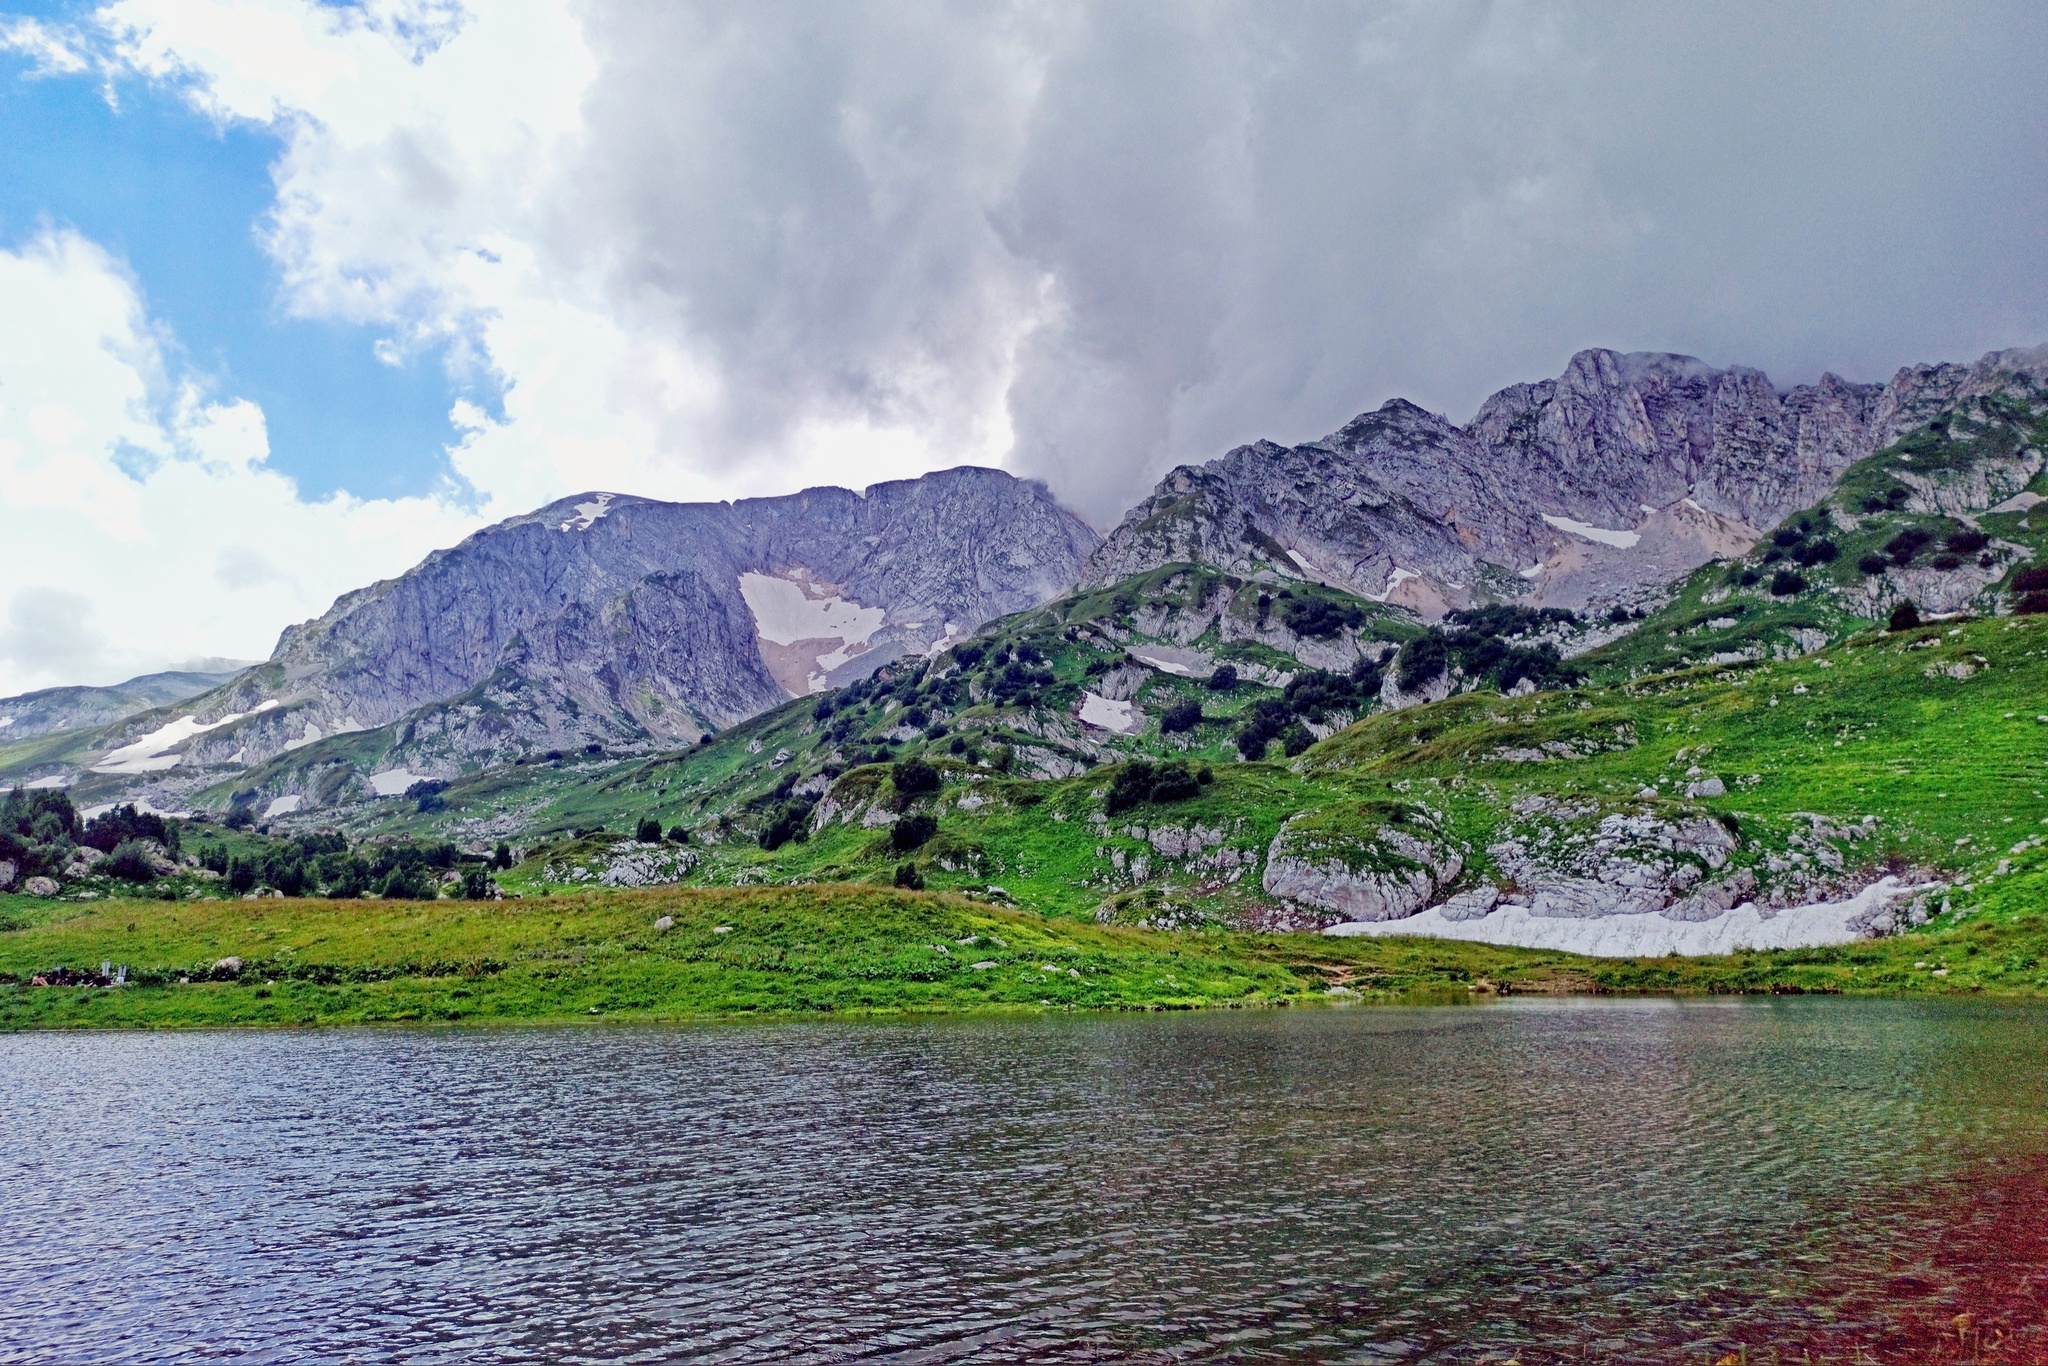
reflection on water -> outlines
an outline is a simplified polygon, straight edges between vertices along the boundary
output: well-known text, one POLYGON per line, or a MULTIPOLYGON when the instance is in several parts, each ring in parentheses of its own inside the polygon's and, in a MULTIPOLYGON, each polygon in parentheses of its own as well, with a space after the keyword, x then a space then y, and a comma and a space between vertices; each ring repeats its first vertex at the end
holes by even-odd
POLYGON ((1497 1007, 653 1029, 0 1037, 0 1192, 9 1216, 0 1262, 0 1358, 544 1358, 792 1360, 1712 1360, 1723 1352, 2040 1360, 2048 1249, 2043 1239, 2048 1011, 1868 1000, 1511 1003, 1497 1007))

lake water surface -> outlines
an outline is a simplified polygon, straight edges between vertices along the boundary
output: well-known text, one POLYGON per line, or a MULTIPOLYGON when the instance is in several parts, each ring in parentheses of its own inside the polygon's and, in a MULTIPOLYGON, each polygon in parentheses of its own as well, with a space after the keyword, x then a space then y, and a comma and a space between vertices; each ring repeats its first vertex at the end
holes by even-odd
POLYGON ((1386 1362, 1779 1359, 2044 1361, 2048 1341, 2048 1010, 1963 1004, 1793 999, 1732 1002, 1515 1002, 1479 1007, 672 1028, 53 1035, 0 1037, 1 1359, 473 1360, 479 1358, 907 1362, 1269 1359, 1386 1362))

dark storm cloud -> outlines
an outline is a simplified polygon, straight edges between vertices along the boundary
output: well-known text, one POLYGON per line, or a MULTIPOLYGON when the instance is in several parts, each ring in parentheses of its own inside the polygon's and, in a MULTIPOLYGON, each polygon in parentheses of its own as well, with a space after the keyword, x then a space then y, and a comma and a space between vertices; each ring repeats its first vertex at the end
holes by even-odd
POLYGON ((1042 475, 1091 517, 1110 520, 1164 468, 1260 435, 1307 439, 1398 392, 1461 418, 1501 384, 1553 374, 1581 346, 1677 350, 1765 368, 1783 383, 1835 371, 1881 379, 1896 365, 2048 340, 2047 7, 1509 4, 908 6, 698 7, 662 2, 595 9, 590 30, 603 63, 578 196, 554 237, 565 258, 599 269, 616 305, 689 341, 727 377, 733 459, 809 415, 859 413, 965 443, 979 418, 1008 404, 1018 472, 1042 475))

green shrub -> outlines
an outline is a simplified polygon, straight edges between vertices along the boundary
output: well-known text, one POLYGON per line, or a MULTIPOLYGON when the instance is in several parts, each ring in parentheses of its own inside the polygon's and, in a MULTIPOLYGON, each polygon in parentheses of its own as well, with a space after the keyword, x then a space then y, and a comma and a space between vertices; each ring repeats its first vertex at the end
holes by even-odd
POLYGON ((1900 602, 1895 606, 1889 618, 1888 629, 1893 632, 1900 632, 1912 630, 1921 626, 1922 621, 1916 605, 1908 598, 1900 602))
POLYGON ((1141 761, 1131 761, 1119 769, 1105 798, 1105 811, 1114 815, 1143 803, 1167 803, 1190 799, 1200 794, 1201 780, 1183 763, 1177 761, 1156 765, 1141 761))
POLYGON ((636 842, 652 844, 662 842, 662 830, 659 820, 647 818, 639 821, 636 828, 636 842))
POLYGON ((897 797, 904 799, 936 792, 940 790, 940 775, 932 765, 922 759, 912 758, 895 763, 892 770, 892 781, 897 797))
POLYGON ((896 887, 911 890, 923 890, 926 884, 914 863, 906 862, 896 866, 893 882, 896 887))
POLYGON ((1214 691, 1228 691, 1236 687, 1239 680, 1239 673, 1233 665, 1225 664, 1219 666, 1212 672, 1207 681, 1207 687, 1214 691))
POLYGON ((1909 528, 1898 533, 1885 543, 1883 550, 1895 565, 1902 568, 1910 565, 1918 553, 1934 541, 1933 534, 1917 528, 1909 528))
POLYGON ((1171 734, 1191 731, 1204 720, 1200 703, 1190 699, 1181 701, 1168 708, 1161 718, 1160 726, 1163 733, 1171 734))
POLYGON ((1773 576, 1770 583, 1770 591, 1772 595, 1781 597, 1792 596, 1805 591, 1808 586, 1807 580, 1795 571, 1789 570, 1779 570, 1773 576))
POLYGON ((145 883, 153 881, 156 876, 151 848, 140 841, 130 840, 117 845, 104 865, 107 874, 130 882, 145 883))
POLYGON ((1288 597, 1282 608, 1281 619, 1288 629, 1303 637, 1318 639, 1331 639, 1348 627, 1354 628, 1363 623, 1363 612, 1353 604, 1341 605, 1319 596, 1288 597))
POLYGON ((784 804, 770 823, 760 834, 757 842, 764 851, 773 851, 792 841, 802 843, 808 839, 809 832, 808 823, 813 804, 807 801, 792 801, 784 804))
POLYGON ((1412 692, 1435 680, 1445 672, 1448 662, 1448 643, 1440 631, 1433 629, 1423 635, 1410 640, 1402 646, 1397 659, 1397 684, 1403 692, 1412 692))
POLYGON ((405 863, 391 869, 377 888, 378 895, 386 899, 401 900, 434 900, 439 894, 422 863, 405 863))
POLYGON ((891 829, 891 845, 898 852, 908 852, 923 846, 938 833, 938 821, 929 813, 919 812, 901 817, 891 829))

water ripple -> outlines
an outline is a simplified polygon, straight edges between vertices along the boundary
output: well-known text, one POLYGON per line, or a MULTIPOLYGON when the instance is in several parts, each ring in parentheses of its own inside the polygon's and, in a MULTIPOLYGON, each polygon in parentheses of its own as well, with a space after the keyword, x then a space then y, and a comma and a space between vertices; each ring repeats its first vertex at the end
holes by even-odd
POLYGON ((1924 1197, 1998 1161, 2043 1153, 2048 1016, 2033 1010, 1895 1002, 1735 1002, 1521 1003, 1489 1008, 634 1029, 19 1036, 0 1039, 0 1191, 11 1217, 0 1255, 0 1358, 124 1361, 233 1356, 249 1360, 1024 1361, 1686 1359, 1740 1345, 1888 1341, 1907 1309, 1942 1307, 1962 1291, 1938 1250, 1943 1206, 1924 1197))

